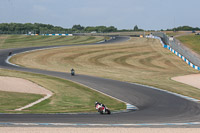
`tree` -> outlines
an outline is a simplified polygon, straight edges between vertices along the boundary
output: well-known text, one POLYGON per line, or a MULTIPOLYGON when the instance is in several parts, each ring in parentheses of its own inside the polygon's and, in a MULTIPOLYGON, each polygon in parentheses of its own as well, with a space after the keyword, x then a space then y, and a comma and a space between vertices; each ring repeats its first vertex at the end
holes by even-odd
POLYGON ((139 29, 137 25, 135 25, 133 30, 136 31, 140 30, 139 29))
POLYGON ((48 34, 55 33, 66 33, 66 31, 70 31, 71 34, 72 32, 72 30, 61 28, 63 27, 55 26, 49 24, 33 23, 35 24, 29 23, 24 23, 26 24, 18 23, 0 23, 0 34, 26 34, 30 32, 38 34, 42 34, 47 33, 45 34, 50 33, 48 34))
POLYGON ((96 28, 97 32, 102 33, 102 32, 106 32, 106 28, 108 27, 105 26, 96 26, 96 28))
POLYGON ((85 28, 86 33, 87 32, 91 32, 95 31, 98 32, 97 28, 95 27, 94 27, 89 26, 85 28))
POLYGON ((117 28, 113 27, 115 26, 112 26, 108 27, 105 29, 107 33, 108 32, 113 32, 117 31, 117 28))
POLYGON ((84 27, 79 24, 80 25, 73 25, 72 29, 76 31, 80 31, 84 30, 84 27))
POLYGON ((200 28, 196 27, 194 28, 190 26, 179 26, 179 27, 171 29, 167 29, 169 30, 176 31, 187 31, 200 30, 200 28))

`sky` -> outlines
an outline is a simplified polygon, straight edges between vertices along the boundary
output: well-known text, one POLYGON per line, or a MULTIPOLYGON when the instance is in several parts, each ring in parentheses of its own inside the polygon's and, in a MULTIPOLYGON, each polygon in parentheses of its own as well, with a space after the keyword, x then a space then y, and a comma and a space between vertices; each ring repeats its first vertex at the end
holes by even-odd
POLYGON ((175 27, 179 26, 188 25, 194 27, 200 27, 200 0, 0 0, 0 23, 38 23, 51 24, 55 26, 60 26, 64 28, 71 28, 74 24, 79 24, 83 26, 114 26, 120 29, 133 29, 136 24, 140 28, 147 30, 155 30, 166 29, 175 27))

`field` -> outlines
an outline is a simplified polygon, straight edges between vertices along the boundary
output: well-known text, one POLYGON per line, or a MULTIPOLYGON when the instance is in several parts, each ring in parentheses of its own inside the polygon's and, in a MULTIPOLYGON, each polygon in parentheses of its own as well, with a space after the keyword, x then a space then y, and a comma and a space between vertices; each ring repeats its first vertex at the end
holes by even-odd
POLYGON ((60 45, 78 44, 82 43, 82 44, 98 42, 104 40, 105 38, 101 36, 36 36, 18 35, 0 35, 0 49, 17 48, 30 47, 43 46, 60 45))
POLYGON ((190 48, 197 53, 200 54, 200 36, 198 35, 191 34, 191 35, 177 37, 178 41, 179 40, 185 45, 190 48))
POLYGON ((179 58, 168 50, 162 47, 158 40, 151 39, 145 38, 131 38, 131 40, 122 43, 105 45, 91 46, 80 46, 74 47, 58 48, 53 50, 37 51, 29 53, 20 54, 11 59, 11 62, 24 66, 32 68, 36 68, 64 72, 68 71, 69 72, 71 68, 74 68, 78 74, 82 74, 96 76, 118 80, 131 82, 143 84, 152 86, 178 93, 200 99, 200 90, 196 88, 180 83, 171 80, 171 76, 172 77, 189 74, 199 73, 199 72, 190 67, 184 62, 179 58))
POLYGON ((192 34, 192 31, 175 31, 177 32, 171 31, 162 31, 169 36, 180 37, 178 36, 188 35, 192 34))

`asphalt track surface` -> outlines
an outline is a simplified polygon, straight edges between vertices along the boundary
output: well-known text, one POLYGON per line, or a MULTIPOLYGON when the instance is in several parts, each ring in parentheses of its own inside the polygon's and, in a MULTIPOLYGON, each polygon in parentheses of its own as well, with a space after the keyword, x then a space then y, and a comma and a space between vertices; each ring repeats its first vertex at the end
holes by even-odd
MULTIPOLYGON (((16 123, 66 123, 77 124, 75 123, 84 124, 137 124, 144 123, 148 124, 153 123, 181 123, 196 122, 200 122, 200 104, 177 96, 147 87, 135 84, 124 82, 114 80, 95 77, 84 75, 80 75, 72 76, 68 73, 64 73, 60 72, 50 71, 35 69, 19 67, 8 64, 5 61, 7 58, 10 51, 14 54, 19 53, 30 50, 45 48, 48 47, 36 47, 32 48, 24 48, 12 49, 0 50, 0 68, 10 69, 15 70, 43 74, 62 78, 77 82, 102 92, 138 107, 140 109, 137 111, 133 111, 124 113, 120 113, 108 115, 90 114, 0 114, 0 123, 7 123, 11 122, 16 123)), ((128 37, 118 37, 114 40, 111 40, 107 42, 103 43, 87 44, 88 45, 95 45, 102 44, 109 45, 109 43, 113 43, 128 40, 128 37)), ((87 45, 85 44, 79 44, 82 45, 87 45)), ((76 44, 72 46, 77 46, 76 44)), ((67 47, 71 45, 65 46, 67 47)))

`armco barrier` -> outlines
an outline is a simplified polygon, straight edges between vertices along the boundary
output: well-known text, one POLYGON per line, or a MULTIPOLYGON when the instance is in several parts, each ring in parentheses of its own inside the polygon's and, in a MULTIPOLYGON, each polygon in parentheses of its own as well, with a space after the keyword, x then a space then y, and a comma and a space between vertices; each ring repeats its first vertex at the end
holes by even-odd
POLYGON ((30 35, 34 36, 38 35, 49 36, 73 36, 73 34, 27 34, 25 35, 30 35))
POLYGON ((44 34, 42 35, 49 36, 73 36, 73 34, 44 34))
POLYGON ((163 47, 168 49, 179 57, 184 61, 190 66, 194 68, 195 69, 200 71, 200 67, 196 65, 195 65, 190 61, 187 59, 182 55, 178 52, 173 49, 168 45, 165 44, 160 37, 155 36, 151 35, 145 37, 150 38, 152 38, 160 40, 160 44, 161 43, 163 47))
POLYGON ((200 66, 200 56, 196 53, 191 50, 185 46, 178 40, 175 38, 172 40, 171 40, 169 44, 171 48, 172 48, 176 51, 183 55, 194 64, 198 66, 200 66))

